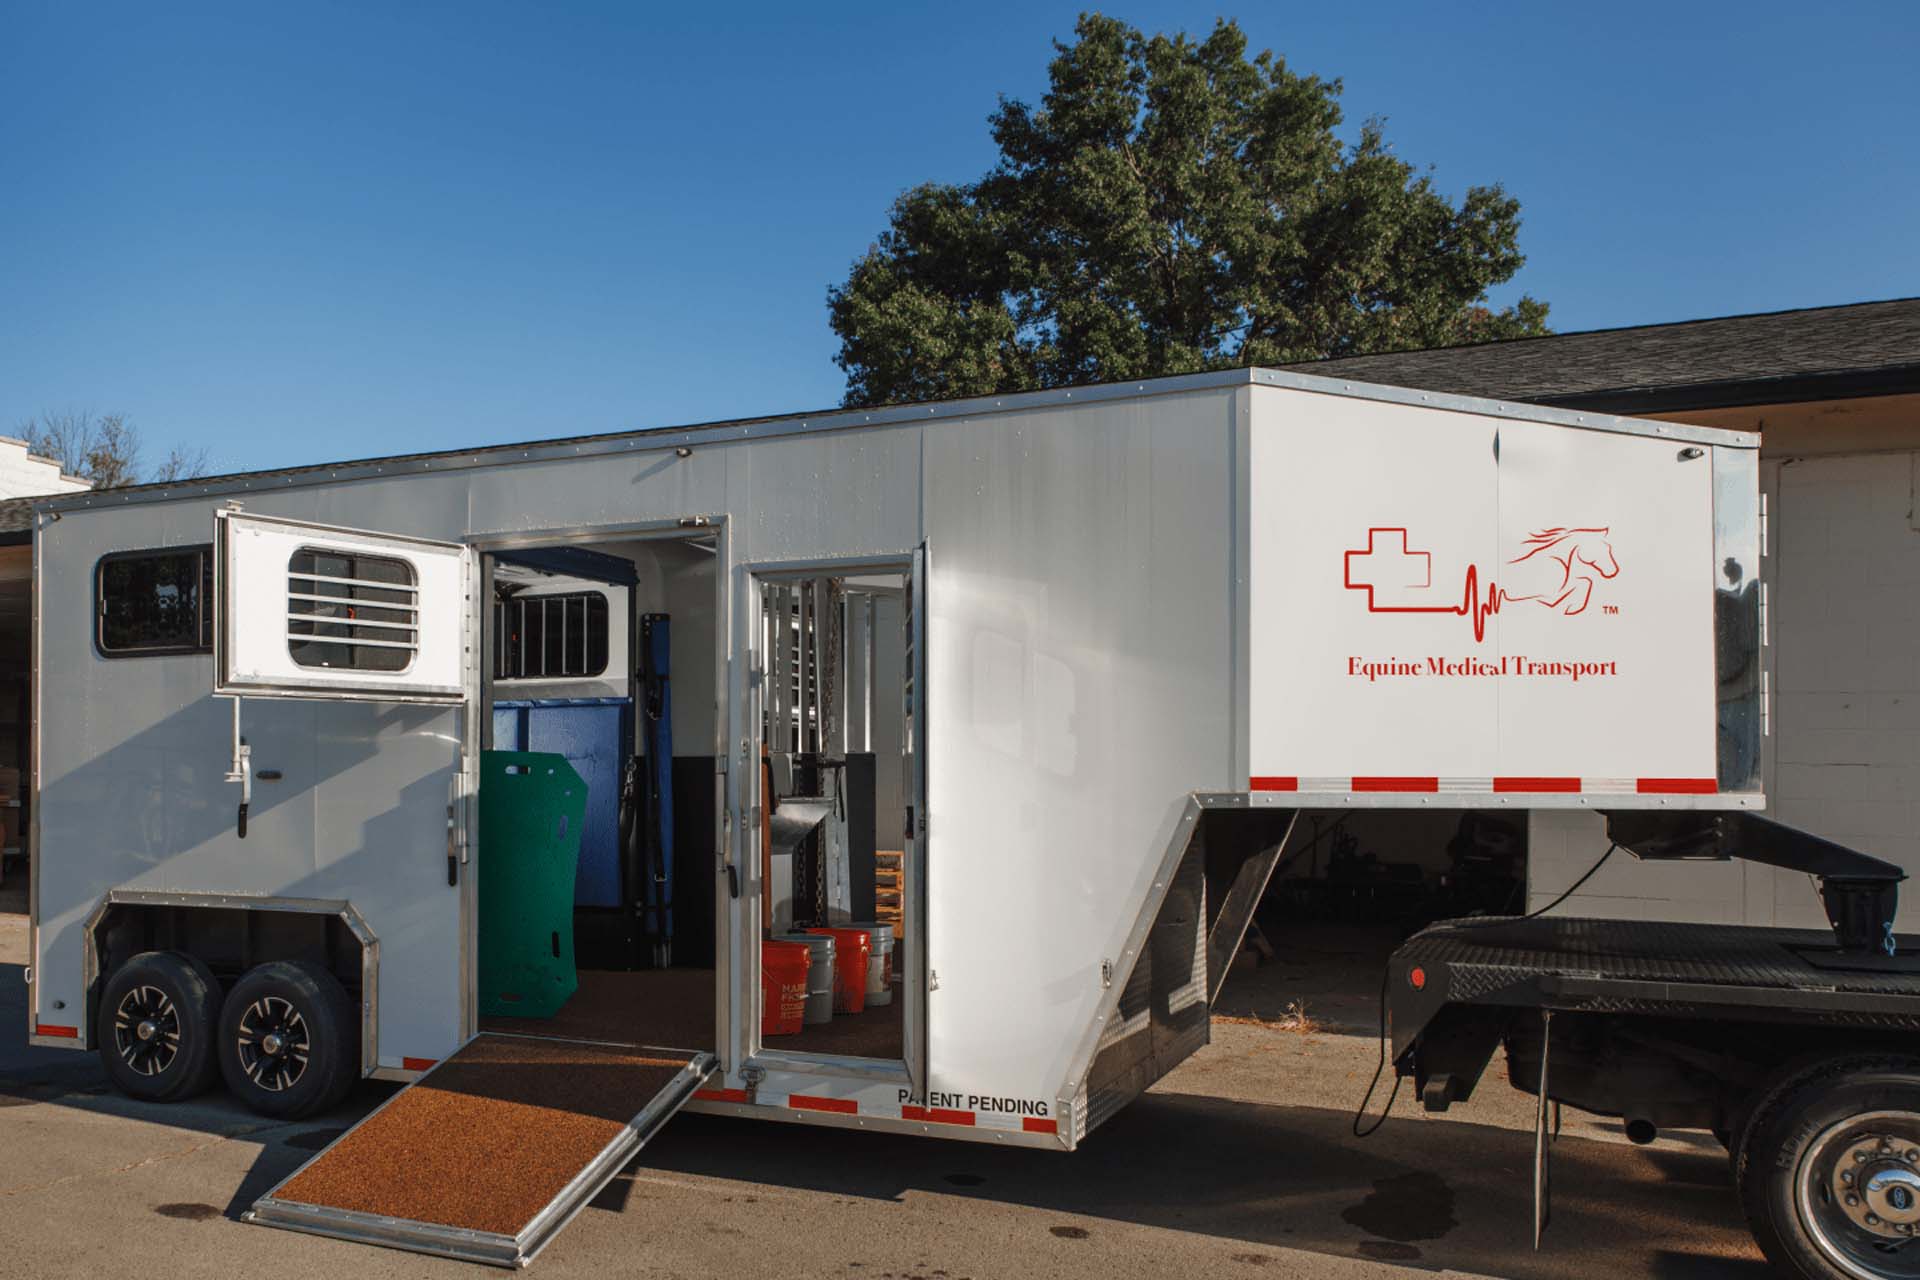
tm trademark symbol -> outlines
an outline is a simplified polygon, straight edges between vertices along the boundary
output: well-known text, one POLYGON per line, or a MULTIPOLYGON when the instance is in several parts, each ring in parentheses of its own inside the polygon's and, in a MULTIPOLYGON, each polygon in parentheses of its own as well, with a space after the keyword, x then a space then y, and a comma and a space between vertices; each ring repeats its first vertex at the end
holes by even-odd
POLYGON ((1619 606, 1609 604, 1603 606, 1603 613, 1607 615, 1617 615, 1620 611, 1619 606))

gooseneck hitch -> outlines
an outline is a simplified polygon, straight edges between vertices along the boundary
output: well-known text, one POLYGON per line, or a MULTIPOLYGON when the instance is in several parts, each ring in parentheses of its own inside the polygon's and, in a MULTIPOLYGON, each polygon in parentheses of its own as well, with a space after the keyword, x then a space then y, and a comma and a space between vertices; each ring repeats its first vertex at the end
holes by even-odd
POLYGON ((1882 957, 1895 955, 1893 928, 1899 886, 1906 874, 1891 863, 1759 815, 1742 811, 1619 811, 1606 813, 1609 839, 1643 860, 1723 860, 1735 857, 1813 875, 1818 880, 1821 899, 1839 950, 1849 954, 1882 957))

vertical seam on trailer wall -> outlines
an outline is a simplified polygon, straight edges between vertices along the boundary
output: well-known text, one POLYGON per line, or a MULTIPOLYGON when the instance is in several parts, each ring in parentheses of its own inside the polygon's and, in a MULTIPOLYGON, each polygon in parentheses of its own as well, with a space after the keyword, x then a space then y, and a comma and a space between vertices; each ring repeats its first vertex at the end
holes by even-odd
POLYGON ((30 556, 32 579, 30 598, 31 614, 29 632, 29 712, 31 719, 29 735, 28 790, 30 801, 27 854, 29 907, 28 962, 31 979, 28 991, 28 1027, 37 1028, 40 1009, 39 996, 43 978, 40 950, 40 832, 41 828, 42 684, 40 665, 44 647, 41 637, 43 622, 43 571, 44 527, 52 522, 36 510, 29 526, 34 530, 30 556))
MULTIPOLYGON (((1499 561, 1504 554, 1504 518, 1503 495, 1504 467, 1502 441, 1503 426, 1497 421, 1493 428, 1490 445, 1493 455, 1495 489, 1494 512, 1494 557, 1495 571, 1500 568, 1499 561)), ((1493 685, 1494 712, 1493 757, 1491 763, 1496 770, 1505 765, 1501 727, 1505 723, 1502 708, 1502 680, 1494 680, 1493 685)), ((1494 632, 1494 651, 1502 655, 1506 652, 1501 620, 1497 614, 1489 620, 1494 632)), ((1522 864, 1521 900, 1525 903, 1530 859, 1530 855, 1522 864)), ((1530 830, 1531 818, 1526 823, 1530 830)))
POLYGON ((1228 786, 1236 788, 1254 769, 1254 553, 1254 408, 1257 404, 1252 386, 1243 386, 1232 395, 1239 410, 1228 464, 1231 475, 1235 552, 1226 577, 1233 617, 1229 626, 1233 648, 1233 677, 1228 697, 1233 707, 1233 773, 1228 786))
POLYGON ((1236 388, 1230 397, 1227 490, 1232 544, 1227 564, 1228 658, 1229 787, 1235 787, 1251 773, 1250 633, 1250 538, 1248 493, 1253 389, 1250 385, 1236 388))

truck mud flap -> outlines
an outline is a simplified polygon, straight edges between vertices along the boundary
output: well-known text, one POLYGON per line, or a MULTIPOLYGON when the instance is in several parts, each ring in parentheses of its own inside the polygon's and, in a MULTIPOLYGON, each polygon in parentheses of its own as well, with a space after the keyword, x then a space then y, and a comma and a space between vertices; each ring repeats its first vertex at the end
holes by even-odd
POLYGON ((488 1033, 476 1037, 416 1082, 396 1094, 251 1206, 245 1221, 491 1265, 524 1267, 680 1108, 714 1068, 714 1055, 488 1033))

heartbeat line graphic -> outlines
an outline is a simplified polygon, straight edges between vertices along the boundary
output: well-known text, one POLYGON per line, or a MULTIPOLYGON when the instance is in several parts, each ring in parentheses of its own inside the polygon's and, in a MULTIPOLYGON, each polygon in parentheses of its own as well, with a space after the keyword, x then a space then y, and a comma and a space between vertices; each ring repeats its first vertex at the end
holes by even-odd
POLYGON ((1490 580, 1482 594, 1478 564, 1467 565, 1458 603, 1405 603, 1406 598, 1426 595, 1432 588, 1431 553, 1409 549, 1405 528, 1369 528, 1366 549, 1344 552, 1345 587, 1366 592, 1369 613, 1452 615, 1470 619, 1476 643, 1484 640, 1487 619, 1499 613, 1503 604, 1530 600, 1564 615, 1580 615, 1589 605, 1596 580, 1612 580, 1620 572, 1605 527, 1552 527, 1528 534, 1522 553, 1506 563, 1525 566, 1539 557, 1539 563, 1552 566, 1539 581, 1544 590, 1516 595, 1490 580), (1400 603, 1380 603, 1375 594, 1382 589, 1400 603))
POLYGON ((1470 564, 1466 569, 1461 603, 1454 605, 1374 605, 1369 587, 1369 611, 1377 613, 1411 613, 1444 614, 1470 618, 1476 643, 1485 639, 1486 618, 1499 613, 1503 601, 1510 599, 1496 583, 1489 582, 1484 599, 1480 596, 1478 585, 1478 566, 1470 564))

